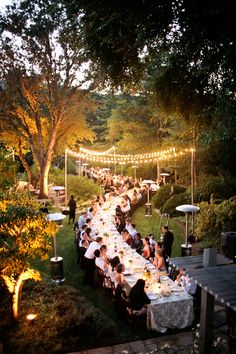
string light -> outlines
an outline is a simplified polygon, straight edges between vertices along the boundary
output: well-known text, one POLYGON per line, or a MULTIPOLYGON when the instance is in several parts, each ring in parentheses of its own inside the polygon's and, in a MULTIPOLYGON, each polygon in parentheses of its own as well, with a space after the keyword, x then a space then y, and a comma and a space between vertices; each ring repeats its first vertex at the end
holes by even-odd
POLYGON ((69 149, 65 149, 67 153, 77 158, 80 158, 85 160, 94 162, 108 164, 106 163, 117 164, 126 164, 139 165, 154 162, 158 159, 159 161, 164 160, 169 160, 173 158, 178 158, 195 150, 193 148, 185 149, 179 151, 175 148, 171 148, 166 150, 160 151, 155 151, 150 153, 138 154, 133 155, 131 154, 123 155, 125 154, 111 154, 112 150, 114 152, 116 148, 114 146, 106 151, 100 152, 87 149, 81 147, 79 153, 69 149))

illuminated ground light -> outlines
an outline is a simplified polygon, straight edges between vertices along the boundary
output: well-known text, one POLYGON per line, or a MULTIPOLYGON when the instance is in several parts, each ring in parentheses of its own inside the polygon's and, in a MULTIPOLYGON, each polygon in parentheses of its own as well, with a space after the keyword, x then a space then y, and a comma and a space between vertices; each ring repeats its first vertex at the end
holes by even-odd
POLYGON ((35 320, 37 316, 38 315, 34 314, 30 313, 32 314, 28 314, 26 317, 27 320, 29 324, 35 323, 34 322, 35 320))

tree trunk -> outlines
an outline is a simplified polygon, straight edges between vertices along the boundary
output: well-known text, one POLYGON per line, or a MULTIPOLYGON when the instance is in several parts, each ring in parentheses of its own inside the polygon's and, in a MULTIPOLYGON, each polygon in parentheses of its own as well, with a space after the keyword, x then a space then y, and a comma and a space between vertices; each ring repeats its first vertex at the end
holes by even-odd
POLYGON ((18 320, 19 308, 19 300, 23 284, 23 280, 22 279, 18 279, 16 283, 13 295, 13 306, 12 304, 13 311, 13 315, 14 321, 16 321, 18 320))
POLYGON ((29 184, 32 184, 33 186, 33 174, 31 169, 24 157, 20 149, 19 153, 19 157, 27 174, 27 176, 29 184))
POLYGON ((48 177, 50 166, 50 161, 47 161, 40 169, 39 186, 39 199, 43 199, 48 197, 48 177))

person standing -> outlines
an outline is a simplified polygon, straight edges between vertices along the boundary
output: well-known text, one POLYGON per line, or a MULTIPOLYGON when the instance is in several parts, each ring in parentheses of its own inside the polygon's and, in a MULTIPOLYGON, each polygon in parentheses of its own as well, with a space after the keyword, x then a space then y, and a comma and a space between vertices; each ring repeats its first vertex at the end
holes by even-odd
POLYGON ((85 274, 84 277, 83 284, 94 286, 94 281, 95 261, 95 253, 94 255, 95 250, 100 250, 100 246, 102 245, 102 237, 97 237, 95 241, 93 241, 90 243, 88 248, 84 255, 85 274))
POLYGON ((75 220, 76 204, 76 202, 73 195, 71 195, 68 205, 69 207, 69 219, 68 224, 70 224, 71 219, 74 225, 75 220))
POLYGON ((170 229, 169 228, 166 224, 162 229, 163 234, 164 234, 162 243, 163 251, 163 256, 166 257, 171 257, 173 241, 174 241, 174 236, 172 232, 168 230, 170 229))

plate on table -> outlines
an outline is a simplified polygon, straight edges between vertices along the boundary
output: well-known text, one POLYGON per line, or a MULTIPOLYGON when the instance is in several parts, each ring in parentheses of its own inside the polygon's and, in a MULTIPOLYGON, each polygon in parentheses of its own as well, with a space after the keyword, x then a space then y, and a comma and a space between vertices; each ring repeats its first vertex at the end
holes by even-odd
POLYGON ((131 275, 125 275, 125 277, 126 281, 131 282, 137 281, 136 280, 136 279, 133 275, 129 274, 131 275))
POLYGON ((180 287, 176 287, 170 290, 173 292, 183 292, 184 290, 184 289, 180 287))
POLYGON ((168 276, 161 276, 161 280, 166 281, 170 279, 168 276))
POLYGON ((156 269, 154 265, 150 264, 148 267, 148 269, 153 270, 151 269, 156 269))
POLYGON ((151 300, 155 300, 158 299, 159 295, 158 297, 158 294, 152 293, 148 294, 147 294, 149 299, 151 300))

